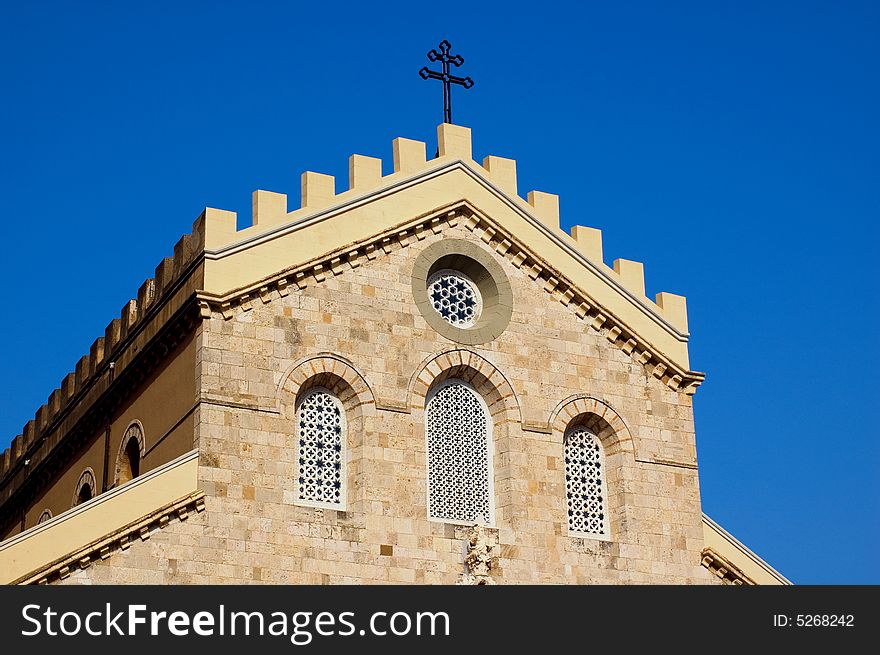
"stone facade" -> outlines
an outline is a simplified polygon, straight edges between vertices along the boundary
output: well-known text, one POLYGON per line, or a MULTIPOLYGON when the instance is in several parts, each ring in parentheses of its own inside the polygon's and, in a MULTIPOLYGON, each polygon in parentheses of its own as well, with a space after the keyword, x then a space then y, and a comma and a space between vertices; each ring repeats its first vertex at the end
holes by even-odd
MULTIPOLYGON (((352 155, 348 190, 338 193, 332 176, 303 173, 301 206, 289 212, 287 195, 256 190, 250 226, 239 229, 233 212, 207 208, 137 293, 0 457, 0 583, 126 583, 733 584, 787 584, 784 578, 701 512, 692 401, 704 375, 689 366, 686 298, 666 292, 646 297, 643 264, 621 258, 605 265, 600 230, 583 226, 561 231, 558 197, 538 191, 518 196, 515 161, 495 156, 472 160, 470 129, 446 124, 438 127, 438 157, 428 160, 425 142, 395 139, 393 172, 383 176, 380 159, 352 155), (479 482, 493 500, 479 503, 489 525, 458 524, 429 518, 428 443, 426 424, 437 416, 433 401, 457 379, 468 384, 469 412, 482 411, 476 443, 492 444, 480 457, 479 482), (345 461, 337 494, 342 505, 300 501, 298 402, 320 396, 331 423, 344 415, 344 446, 329 457, 345 461), (575 427, 590 445, 571 445, 586 490, 595 465, 587 460, 602 449, 601 478, 578 502, 605 504, 601 519, 591 518, 592 537, 569 532, 565 437, 575 427), (451 270, 479 300, 479 316, 457 324, 436 314, 428 285, 451 270), (72 497, 86 470, 96 497, 72 497)), ((473 479, 454 469, 460 485, 473 479)))
POLYGON ((489 573, 495 583, 710 583, 718 579, 701 566, 703 537, 691 396, 662 382, 650 367, 622 348, 607 328, 582 316, 460 222, 378 251, 375 257, 282 295, 256 299, 224 315, 214 310, 197 326, 195 445, 200 450, 199 482, 207 510, 153 532, 151 537, 69 576, 67 583, 456 583, 463 577, 471 528, 427 519, 425 398, 433 384, 450 377, 468 380, 486 402, 493 420, 495 523, 484 531, 497 556, 489 573), (457 344, 431 328, 413 300, 413 269, 422 251, 447 238, 467 240, 504 269, 514 299, 510 321, 500 337, 478 345, 457 344), (343 402, 347 419, 347 497, 344 511, 297 505, 295 492, 296 446, 294 415, 297 396, 317 384, 334 390, 343 402), (605 449, 610 516, 610 540, 568 536, 562 438, 572 420, 594 424, 605 449))

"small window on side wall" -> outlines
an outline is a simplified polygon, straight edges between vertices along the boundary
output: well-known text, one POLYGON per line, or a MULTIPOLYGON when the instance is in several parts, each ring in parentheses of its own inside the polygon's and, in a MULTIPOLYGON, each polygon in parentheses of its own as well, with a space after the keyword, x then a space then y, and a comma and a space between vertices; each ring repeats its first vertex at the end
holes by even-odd
POLYGON ((77 506, 90 500, 94 497, 97 492, 96 479, 92 468, 87 468, 81 474, 77 484, 72 503, 72 506, 77 506))
POLYGON ((121 485, 139 476, 140 474, 142 455, 144 451, 144 435, 143 428, 139 421, 135 421, 126 429, 121 442, 116 464, 115 485, 121 485))
POLYGON ((80 504, 92 499, 94 492, 90 484, 86 484, 81 487, 78 495, 77 504, 80 504))

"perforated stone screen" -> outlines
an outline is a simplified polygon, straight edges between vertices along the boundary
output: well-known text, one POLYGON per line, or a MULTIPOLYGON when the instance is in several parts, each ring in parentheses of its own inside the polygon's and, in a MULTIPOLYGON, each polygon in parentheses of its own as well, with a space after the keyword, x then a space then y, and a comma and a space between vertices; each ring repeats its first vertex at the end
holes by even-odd
POLYGON ((582 534, 608 536, 607 498, 604 465, 604 456, 601 443, 596 435, 585 427, 574 427, 566 436, 564 448, 567 505, 569 531, 582 534))
POLYGON ((492 523, 490 471, 490 419, 484 405, 473 389, 461 382, 453 381, 442 386, 433 395, 426 406, 426 427, 427 433, 429 514, 431 518, 463 523, 492 523))
POLYGON ((298 440, 298 498, 302 501, 341 506, 343 502, 345 420, 341 404, 337 398, 326 389, 316 388, 305 395, 299 405, 296 417, 298 440))
POLYGON ((446 269, 434 273, 428 281, 428 296, 433 308, 445 321, 457 327, 464 328, 475 325, 480 315, 482 304, 480 293, 476 284, 462 272, 446 269))

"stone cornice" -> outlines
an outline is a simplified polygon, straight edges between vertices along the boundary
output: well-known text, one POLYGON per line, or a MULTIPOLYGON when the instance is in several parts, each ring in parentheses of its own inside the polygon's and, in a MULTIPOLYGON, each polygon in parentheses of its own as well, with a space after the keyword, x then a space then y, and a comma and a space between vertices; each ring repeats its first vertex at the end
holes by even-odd
POLYGON ((735 580, 743 580, 742 584, 773 585, 788 585, 793 584, 760 557, 717 523, 704 513, 702 518, 703 542, 702 564, 724 581, 737 584, 735 580))
POLYGON ((423 239, 430 233, 439 234, 449 228, 460 224, 478 236, 485 244, 524 272, 550 296, 567 307, 589 328, 604 335, 609 342, 645 368, 646 375, 655 377, 673 390, 692 395, 705 377, 703 373, 683 369, 675 364, 672 358, 652 347, 637 335, 636 331, 594 300, 587 291, 577 287, 548 262, 534 255, 529 248, 465 200, 424 215, 402 222, 394 228, 296 266, 290 267, 254 283, 220 295, 201 291, 197 295, 201 316, 208 319, 215 311, 228 320, 238 311, 247 312, 258 302, 265 304, 290 294, 291 289, 300 290, 351 269, 364 265, 378 257, 423 239))
POLYGON ((680 341, 687 342, 689 333, 678 329, 659 313, 656 306, 650 307, 646 298, 640 298, 620 282, 618 278, 586 256, 558 229, 551 228, 524 207, 521 199, 514 200, 489 179, 464 160, 444 160, 415 174, 356 197, 352 198, 326 209, 314 212, 295 221, 277 226, 218 248, 205 250, 205 260, 218 261, 258 245, 266 243, 324 221, 332 219, 355 209, 456 170, 464 172, 475 182, 491 192, 511 210, 518 214, 580 264, 602 278, 621 295, 627 298, 649 319, 680 341))
POLYGON ((63 578, 76 567, 86 568, 97 558, 105 559, 116 550, 128 548, 129 536, 137 535, 142 539, 149 538, 151 530, 164 527, 172 518, 186 519, 190 508, 200 512, 203 496, 198 486, 199 450, 193 449, 130 480, 75 506, 0 543, 0 584, 11 584, 37 581, 55 575, 63 578))
POLYGON ((205 493, 200 491, 160 508, 139 520, 111 533, 99 541, 90 544, 63 558, 29 574, 12 584, 24 585, 33 584, 47 584, 63 580, 70 576, 72 572, 89 568, 92 563, 106 560, 113 555, 127 550, 137 540, 145 541, 150 539, 152 531, 163 529, 173 520, 184 521, 188 519, 190 513, 200 513, 205 511, 205 493))
POLYGON ((704 548, 701 554, 701 564, 717 577, 725 584, 742 585, 756 585, 756 582, 747 576, 744 572, 731 562, 710 548, 704 548))

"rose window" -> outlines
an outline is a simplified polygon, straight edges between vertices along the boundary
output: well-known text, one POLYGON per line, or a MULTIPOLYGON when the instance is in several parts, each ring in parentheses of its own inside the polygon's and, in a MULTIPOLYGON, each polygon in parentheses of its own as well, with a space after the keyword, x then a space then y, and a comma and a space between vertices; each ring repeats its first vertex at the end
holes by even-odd
POLYGON ((445 268, 433 274, 428 281, 428 298, 434 310, 446 321, 455 327, 466 328, 475 325, 482 309, 482 301, 477 285, 463 273, 445 268))

